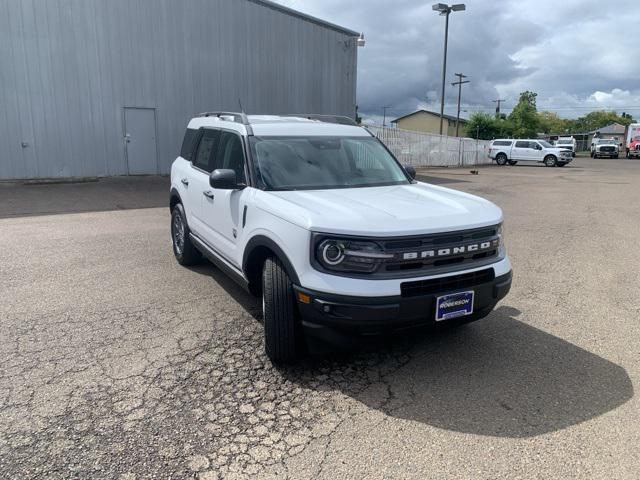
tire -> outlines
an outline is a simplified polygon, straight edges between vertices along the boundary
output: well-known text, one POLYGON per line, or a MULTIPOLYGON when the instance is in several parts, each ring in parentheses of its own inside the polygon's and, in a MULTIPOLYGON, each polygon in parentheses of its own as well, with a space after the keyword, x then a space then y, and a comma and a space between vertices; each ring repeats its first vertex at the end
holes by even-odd
POLYGON ((564 162, 558 162, 556 165, 559 167, 563 167, 567 164, 564 162))
POLYGON ((549 167, 553 167, 557 164, 557 160, 555 156, 551 155, 547 155, 544 159, 544 162, 545 166, 549 167))
POLYGON ((301 341, 300 324, 296 308, 292 283, 280 260, 275 257, 268 257, 264 263, 262 278, 262 290, 264 329, 265 351, 268 357, 275 363, 288 362, 296 359, 301 354, 301 341))
POLYGON ((595 158, 595 155, 593 151, 590 152, 590 157, 593 158, 595 158))
POLYGON ((499 153, 496 157, 496 162, 498 165, 503 166, 507 164, 508 160, 506 154, 502 153, 499 153))
POLYGON ((200 253, 195 247, 191 241, 189 235, 190 231, 187 224, 186 216, 182 204, 178 203, 172 210, 171 221, 171 236, 174 255, 179 264, 185 266, 194 265, 200 263, 202 257, 200 253))
POLYGON ((615 154, 613 157, 614 159, 618 159, 619 158, 619 154, 615 154))
POLYGON ((517 164, 518 162, 513 160, 509 160, 508 163, 509 165, 513 166, 517 164))

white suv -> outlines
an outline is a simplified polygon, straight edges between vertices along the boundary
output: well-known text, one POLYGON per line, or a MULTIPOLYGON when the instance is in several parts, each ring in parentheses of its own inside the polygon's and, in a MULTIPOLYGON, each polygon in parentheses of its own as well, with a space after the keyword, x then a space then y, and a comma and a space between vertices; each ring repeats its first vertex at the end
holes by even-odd
POLYGON ((172 165, 170 202, 173 249, 178 262, 186 266, 206 257, 252 293, 262 297, 266 354, 275 361, 291 360, 304 350, 305 337, 346 344, 355 337, 426 325, 453 325, 483 318, 508 293, 511 283, 511 266, 502 241, 502 211, 490 202, 468 194, 415 181, 415 169, 401 166, 379 139, 346 117, 304 116, 247 116, 241 113, 216 112, 200 115, 189 122, 180 155, 172 165))

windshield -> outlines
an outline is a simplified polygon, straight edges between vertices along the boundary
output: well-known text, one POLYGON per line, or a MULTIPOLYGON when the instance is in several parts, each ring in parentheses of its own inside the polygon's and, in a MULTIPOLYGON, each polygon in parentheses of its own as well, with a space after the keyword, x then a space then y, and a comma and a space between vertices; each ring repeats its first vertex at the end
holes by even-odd
POLYGON ((378 140, 372 137, 252 137, 251 146, 255 161, 256 174, 263 188, 273 190, 328 189, 410 184, 409 180, 401 167, 378 140))
POLYGON ((548 148, 553 148, 553 144, 552 146, 549 142, 542 140, 538 140, 538 141, 543 147, 548 148))
POLYGON ((560 144, 564 144, 571 145, 574 143, 570 140, 559 140, 555 143, 560 144))
POLYGON ((602 140, 598 141, 598 144, 603 145, 616 145, 617 143, 617 141, 613 139, 608 139, 606 140, 602 140))

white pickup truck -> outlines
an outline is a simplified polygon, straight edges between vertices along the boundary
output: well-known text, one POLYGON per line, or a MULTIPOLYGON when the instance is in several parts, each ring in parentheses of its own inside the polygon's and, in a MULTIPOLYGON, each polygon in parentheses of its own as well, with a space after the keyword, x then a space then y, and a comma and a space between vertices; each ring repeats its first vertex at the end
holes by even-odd
POLYGON ((544 163, 547 167, 552 167, 556 166, 563 167, 573 160, 572 152, 568 150, 555 147, 546 141, 542 140, 526 139, 497 139, 492 142, 489 151, 488 155, 491 159, 495 160, 498 165, 515 165, 519 162, 525 162, 544 163))

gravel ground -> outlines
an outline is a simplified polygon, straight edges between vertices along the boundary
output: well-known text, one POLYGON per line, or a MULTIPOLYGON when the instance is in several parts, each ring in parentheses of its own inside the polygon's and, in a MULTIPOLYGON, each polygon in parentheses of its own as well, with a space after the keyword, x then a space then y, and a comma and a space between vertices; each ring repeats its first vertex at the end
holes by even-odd
MULTIPOLYGON (((633 392, 640 379, 640 312, 637 240, 640 236, 640 161, 578 159, 569 167, 485 167, 476 176, 465 170, 429 170, 432 181, 490 198, 505 210, 507 243, 516 275, 511 293, 488 318, 454 331, 394 339, 374 348, 305 361, 293 367, 276 368, 264 357, 258 304, 210 265, 184 269, 173 260, 168 235, 168 209, 152 208, 36 216, 61 210, 38 203, 32 212, 21 203, 17 212, 5 209, 0 232, 0 478, 90 478, 94 479, 199 478, 383 479, 514 478, 637 478, 640 470, 640 405, 633 392)), ((53 198, 70 186, 40 185, 38 191, 53 198)), ((153 205, 147 194, 141 206, 153 205)))

